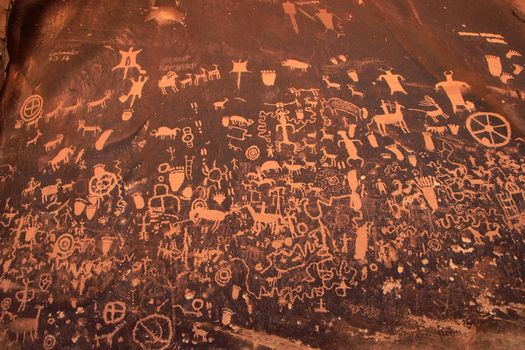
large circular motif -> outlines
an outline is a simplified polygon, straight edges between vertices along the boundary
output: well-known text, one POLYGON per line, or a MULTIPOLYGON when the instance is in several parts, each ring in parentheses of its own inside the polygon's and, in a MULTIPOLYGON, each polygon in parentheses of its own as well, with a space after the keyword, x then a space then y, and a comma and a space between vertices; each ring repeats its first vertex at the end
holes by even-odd
POLYGON ((511 127, 506 118, 496 113, 484 112, 478 112, 469 116, 466 121, 466 127, 474 139, 478 142, 487 147, 495 148, 505 146, 510 142, 511 136, 511 127))
POLYGON ((47 335, 46 335, 43 342, 43 346, 45 350, 50 350, 55 348, 57 342, 55 336, 49 334, 47 335))
POLYGON ((203 199, 199 198, 197 199, 195 199, 192 203, 191 209, 194 211, 204 209, 206 209, 207 206, 205 201, 203 199))
POLYGON ((43 107, 43 98, 39 95, 30 95, 24 102, 20 110, 20 116, 24 122, 30 122, 36 120, 41 115, 43 107))
POLYGON ((171 319, 166 316, 157 314, 154 314, 141 319, 136 323, 132 333, 133 340, 144 350, 163 350, 169 347, 173 338, 173 328, 171 319))
POLYGON ((107 324, 112 324, 117 323, 124 319, 126 312, 126 304, 117 300, 116 302, 109 302, 104 306, 103 315, 104 322, 107 324))
POLYGON ((72 255, 74 251, 74 237, 70 234, 65 234, 61 235, 55 243, 55 252, 58 258, 64 259, 72 255))
POLYGON ((228 268, 220 268, 215 274, 215 282, 221 286, 224 286, 230 282, 232 277, 232 271, 228 268))
POLYGON ((89 193, 98 197, 103 197, 107 195, 114 189, 117 184, 117 178, 115 174, 107 172, 105 172, 98 176, 92 177, 89 182, 89 193))
POLYGON ((441 251, 442 249, 442 245, 440 241, 434 238, 434 239, 429 240, 427 244, 430 249, 436 252, 441 251))
POLYGON ((1 310, 3 311, 7 311, 10 307, 12 302, 11 298, 4 298, 0 303, 1 310))
POLYGON ((260 150, 258 146, 257 145, 253 145, 247 148, 245 152, 245 155, 247 159, 252 161, 257 160, 260 156, 260 150))

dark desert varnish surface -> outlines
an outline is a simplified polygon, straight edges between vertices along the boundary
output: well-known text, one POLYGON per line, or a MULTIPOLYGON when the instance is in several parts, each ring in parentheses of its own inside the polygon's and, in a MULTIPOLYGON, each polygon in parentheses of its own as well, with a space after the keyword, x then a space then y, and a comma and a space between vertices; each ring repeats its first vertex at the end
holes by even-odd
POLYGON ((524 294, 525 166, 524 125, 525 71, 524 23, 514 16, 510 7, 496 0, 459 1, 363 0, 273 1, 269 0, 91 1, 15 1, 9 28, 10 65, 1 97, 0 118, 0 345, 7 349, 301 349, 448 348, 519 349, 523 341, 524 294))

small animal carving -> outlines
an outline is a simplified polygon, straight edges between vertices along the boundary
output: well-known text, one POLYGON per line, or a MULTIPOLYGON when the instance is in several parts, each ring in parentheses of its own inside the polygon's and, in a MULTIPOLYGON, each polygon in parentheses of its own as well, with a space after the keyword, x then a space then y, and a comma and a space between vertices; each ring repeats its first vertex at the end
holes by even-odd
POLYGON ((231 115, 233 116, 226 116, 222 118, 222 123, 224 127, 227 127, 231 125, 243 127, 247 127, 253 124, 255 122, 251 119, 247 119, 244 117, 236 115, 231 115))
POLYGON ((60 113, 63 109, 64 102, 63 100, 59 100, 56 108, 52 111, 44 115, 46 116, 44 117, 46 122, 49 122, 52 117, 53 119, 59 117, 60 113))
POLYGON ((36 144, 39 138, 43 135, 40 131, 41 130, 37 129, 37 133, 35 137, 31 139, 26 142, 26 146, 33 145, 31 144, 36 144))
POLYGON ((163 126, 162 126, 157 129, 150 132, 150 135, 154 136, 154 137, 162 139, 162 140, 168 137, 171 139, 175 139, 178 134, 180 130, 180 128, 170 128, 163 126))
POLYGON ((217 210, 209 209, 205 207, 195 207, 189 211, 189 219, 193 221, 196 225, 202 220, 209 221, 213 222, 212 231, 216 231, 219 227, 221 222, 224 221, 228 214, 228 213, 223 211, 217 210))
POLYGON ((313 108, 317 108, 318 104, 318 100, 317 99, 313 99, 309 96, 305 98, 305 104, 310 107, 313 108))
POLYGON ((307 187, 306 183, 302 182, 294 182, 292 176, 290 175, 284 179, 286 183, 286 185, 290 187, 290 191, 294 193, 298 191, 304 196, 308 195, 307 194, 306 189, 307 187))
POLYGON ((221 75, 217 64, 213 64, 214 68, 215 69, 207 71, 208 79, 208 80, 221 79, 221 75))
POLYGON ((281 169, 281 167, 277 161, 267 161, 263 163, 258 170, 264 175, 266 172, 275 171, 280 171, 281 169))
POLYGON ((424 124, 425 130, 425 131, 442 136, 448 131, 448 127, 446 126, 429 126, 428 124, 424 124))
POLYGON ((265 212, 266 205, 263 203, 262 207, 259 212, 256 212, 252 205, 246 205, 245 207, 251 215, 254 222, 253 224, 253 228, 258 235, 264 227, 269 227, 273 230, 276 230, 277 226, 279 226, 283 220, 282 216, 278 214, 268 213, 265 212))
POLYGON ((317 171, 317 166, 316 161, 308 161, 304 160, 305 165, 305 169, 309 169, 310 171, 315 172, 317 171))
POLYGON ((442 117, 447 120, 449 117, 432 97, 426 95, 422 101, 420 101, 419 105, 423 107, 431 107, 435 108, 433 110, 411 109, 410 110, 421 112, 425 113, 425 118, 430 118, 432 119, 434 123, 438 123, 439 119, 437 118, 442 117))
POLYGON ((296 60, 292 59, 288 59, 282 62, 282 66, 286 67, 292 70, 300 70, 303 72, 305 72, 311 67, 310 64, 296 60))
POLYGON ((323 100, 322 104, 323 108, 328 109, 335 115, 338 116, 340 112, 345 113, 349 115, 355 117, 356 121, 360 120, 364 120, 368 118, 368 110, 365 108, 359 108, 354 104, 348 101, 338 98, 331 98, 327 100, 323 100))
POLYGON ((49 163, 51 166, 53 170, 57 170, 59 165, 62 164, 60 163, 65 164, 69 162, 69 158, 73 155, 76 149, 75 147, 71 146, 70 147, 66 147, 60 150, 55 157, 50 160, 49 163))
POLYGON ((44 144, 45 151, 49 151, 54 149, 59 145, 60 145, 62 141, 64 136, 62 134, 58 134, 55 139, 44 144))
POLYGON ((296 164, 284 162, 282 166, 288 170, 290 176, 296 175, 300 175, 301 174, 301 170, 305 168, 304 165, 296 164))
POLYGON ((321 163, 327 164, 327 166, 332 166, 333 168, 336 164, 336 162, 337 154, 333 154, 329 153, 326 149, 326 147, 321 147, 321 151, 323 155, 321 159, 321 163))
POLYGON ((328 88, 332 88, 337 90, 338 91, 342 90, 341 89, 341 84, 337 83, 331 82, 328 76, 324 75, 323 77, 322 75, 322 80, 325 81, 326 84, 328 88))
POLYGON ((85 133, 87 132, 91 132, 96 136, 100 131, 101 133, 101 128, 98 126, 86 126, 85 124, 85 120, 79 120, 79 122, 78 131, 82 130, 82 135, 85 136, 85 133))
POLYGON ((330 141, 334 141, 334 139, 335 135, 333 134, 328 133, 325 128, 322 128, 321 131, 322 136, 321 141, 327 140, 330 141))
POLYGON ((78 111, 79 108, 84 104, 85 100, 81 98, 78 98, 75 104, 67 107, 63 109, 64 113, 66 116, 70 114, 75 115, 78 111))
POLYGON ((56 195, 58 194, 60 185, 62 184, 62 180, 61 179, 57 179, 55 184, 46 186, 41 188, 41 196, 42 202, 46 202, 47 201, 51 198, 56 200, 56 195))
POLYGON ((87 103, 88 112, 91 112, 94 108, 99 106, 103 108, 106 108, 107 101, 111 99, 112 96, 114 91, 112 90, 106 90, 103 97, 93 101, 87 103))
POLYGON ((215 110, 221 110, 225 109, 225 105, 229 100, 228 98, 225 98, 221 101, 217 101, 213 103, 213 106, 215 110))
POLYGON ((304 137, 302 141, 303 141, 303 147, 308 150, 312 153, 315 154, 317 154, 317 148, 316 150, 317 144, 317 143, 314 139, 313 141, 309 138, 304 137))
POLYGON ((186 73, 187 78, 183 80, 180 81, 181 86, 182 88, 186 88, 193 85, 193 81, 192 74, 190 73, 186 73))
POLYGON ((207 71, 207 70, 201 67, 200 69, 201 73, 196 73, 194 76, 194 85, 197 86, 202 82, 206 82, 208 80, 207 71))
POLYGON ((171 88, 173 92, 177 92, 179 91, 176 84, 176 79, 177 81, 178 76, 175 72, 171 71, 169 71, 166 75, 162 76, 163 77, 159 80, 158 85, 161 90, 162 94, 167 95, 166 87, 167 88, 171 88))
POLYGON ((200 327, 203 326, 198 322, 197 322, 193 324, 192 329, 193 334, 196 341, 199 342, 207 342, 208 340, 208 332, 200 327))

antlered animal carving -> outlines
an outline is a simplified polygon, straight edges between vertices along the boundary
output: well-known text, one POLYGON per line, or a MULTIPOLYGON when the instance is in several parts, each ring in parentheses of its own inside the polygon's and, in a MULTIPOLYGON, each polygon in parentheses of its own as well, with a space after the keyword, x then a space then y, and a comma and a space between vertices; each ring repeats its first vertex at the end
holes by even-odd
POLYGON ((112 97, 114 91, 112 90, 106 90, 103 97, 93 101, 87 103, 88 112, 90 112, 96 107, 101 106, 102 108, 106 108, 107 101, 112 97))

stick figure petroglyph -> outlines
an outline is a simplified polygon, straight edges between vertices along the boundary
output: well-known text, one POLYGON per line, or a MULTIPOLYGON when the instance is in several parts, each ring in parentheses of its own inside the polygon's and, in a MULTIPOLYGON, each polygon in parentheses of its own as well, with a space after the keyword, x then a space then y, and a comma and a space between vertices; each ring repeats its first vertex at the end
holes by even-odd
POLYGON ((403 76, 398 74, 394 74, 391 69, 386 69, 388 70, 383 70, 384 74, 380 75, 377 80, 380 81, 382 80, 385 81, 390 89, 391 95, 393 95, 397 92, 401 93, 406 95, 407 93, 403 87, 401 83, 401 82, 405 80, 403 76))
POLYGON ((123 80, 127 78, 128 73, 131 68, 134 68, 138 70, 140 74, 146 74, 146 71, 142 69, 142 68, 137 62, 137 55, 143 50, 141 49, 134 51, 132 46, 127 51, 119 50, 121 57, 121 61, 115 66, 110 70, 114 71, 118 69, 124 69, 123 80))
POLYGON ((142 76, 142 75, 137 77, 137 79, 130 78, 129 80, 131 81, 132 85, 127 95, 121 95, 118 100, 122 103, 126 103, 131 96, 130 108, 132 108, 137 97, 140 99, 142 96, 142 90, 145 84, 149 78, 148 76, 142 76))
POLYGON ((444 73, 446 80, 436 84, 434 89, 437 91, 442 89, 447 95, 452 105, 453 110, 455 114, 459 109, 465 109, 471 112, 474 110, 474 104, 469 101, 465 101, 463 94, 463 90, 470 89, 470 85, 464 82, 453 80, 453 71, 447 71, 444 73))

